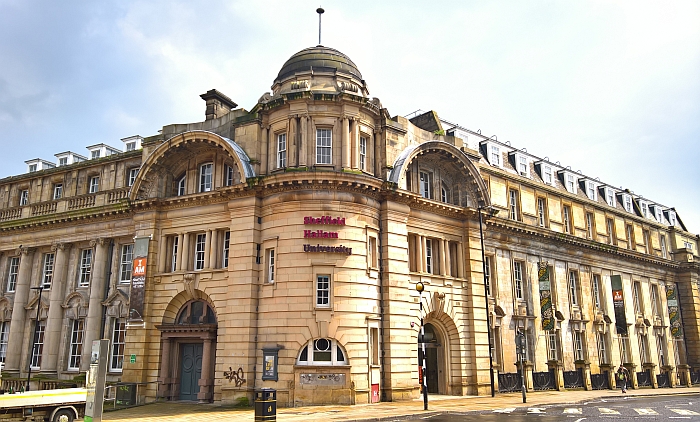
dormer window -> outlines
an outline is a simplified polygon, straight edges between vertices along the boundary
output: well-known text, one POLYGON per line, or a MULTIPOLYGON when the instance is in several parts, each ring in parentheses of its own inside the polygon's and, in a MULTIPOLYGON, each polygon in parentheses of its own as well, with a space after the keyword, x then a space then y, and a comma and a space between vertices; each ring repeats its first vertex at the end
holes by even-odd
POLYGON ((670 226, 676 226, 676 215, 675 211, 671 210, 668 210, 667 213, 667 218, 670 226))
POLYGON ((98 150, 93 150, 95 151, 91 151, 91 159, 96 159, 100 158, 100 151, 98 150))
POLYGON ((542 176, 543 174, 543 182, 549 185, 553 185, 553 172, 552 167, 547 165, 543 165, 542 176))
POLYGON ((640 200, 639 201, 639 206, 641 211, 642 217, 648 218, 649 217, 648 206, 647 202, 640 200))
POLYGON ((60 157, 58 163, 59 166, 63 166, 67 165, 68 159, 67 157, 60 157))
POLYGON ((632 198, 630 195, 626 194, 622 194, 621 196, 624 209, 628 212, 633 212, 632 202, 632 198))
POLYGON ((136 148, 136 143, 135 141, 133 142, 127 142, 126 145, 126 151, 134 151, 136 148))
POLYGON ((489 163, 491 163, 491 165, 501 167, 501 148, 497 145, 489 145, 489 163))
POLYGON ((606 202, 609 206, 614 207, 616 206, 615 199, 615 194, 612 188, 606 187, 605 190, 605 194, 606 202))
POLYGON ((591 181, 586 181, 585 184, 586 190, 586 194, 588 198, 594 201, 597 201, 597 191, 595 183, 591 181))
POLYGON ((653 216, 657 222, 662 223, 663 221, 663 217, 661 208, 657 205, 650 205, 649 207, 651 212, 653 216))
POLYGON ((576 186, 577 180, 576 176, 572 173, 568 171, 559 171, 558 173, 560 178, 562 179, 565 187, 568 192, 573 194, 577 194, 577 188, 576 186))
POLYGON ((36 172, 37 170, 37 164, 31 164, 28 169, 30 173, 32 172, 36 172))

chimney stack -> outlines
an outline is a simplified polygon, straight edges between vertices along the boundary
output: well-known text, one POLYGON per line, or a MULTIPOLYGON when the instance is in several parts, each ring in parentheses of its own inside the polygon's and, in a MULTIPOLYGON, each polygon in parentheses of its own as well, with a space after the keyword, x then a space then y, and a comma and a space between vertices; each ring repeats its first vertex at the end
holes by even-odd
POLYGON ((205 110, 206 120, 210 120, 221 117, 237 107, 237 104, 228 97, 215 89, 212 89, 199 96, 206 101, 206 112, 205 110))

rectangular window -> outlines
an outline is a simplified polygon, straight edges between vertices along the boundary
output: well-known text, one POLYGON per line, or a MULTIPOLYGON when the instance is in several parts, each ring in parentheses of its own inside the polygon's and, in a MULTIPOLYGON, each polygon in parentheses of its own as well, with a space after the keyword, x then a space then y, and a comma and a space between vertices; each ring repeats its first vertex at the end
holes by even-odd
POLYGON ((332 164, 332 133, 330 129, 317 129, 316 134, 316 164, 332 164))
POLYGON ((623 196, 624 202, 624 207, 627 212, 632 212, 632 201, 631 196, 627 195, 625 195, 623 196))
POLYGON ((641 293, 641 287, 639 282, 634 282, 633 285, 633 302, 634 310, 637 315, 642 314, 641 293))
POLYGON ((208 192, 212 190, 213 165, 212 163, 207 163, 200 166, 199 188, 199 192, 208 192))
POLYGON ((277 168, 282 168, 286 167, 287 157, 287 148, 286 133, 282 133, 277 135, 277 168))
POLYGON ((627 245, 628 249, 633 250, 635 249, 635 245, 636 243, 634 239, 634 231, 633 226, 630 224, 626 226, 627 241, 627 245))
POLYGON ((100 151, 98 150, 93 150, 95 151, 91 151, 91 159, 96 159, 100 158, 100 151))
POLYGON ((360 137, 359 146, 359 156, 360 162, 359 164, 360 170, 366 170, 367 145, 367 138, 363 137, 360 137))
POLYGON ((81 320, 73 320, 70 344, 68 370, 78 370, 80 367, 82 352, 84 328, 84 320, 80 319, 81 320))
POLYGON ((564 232, 568 234, 572 234, 571 214, 571 210, 569 206, 565 205, 563 207, 563 214, 564 232))
POLYGON ((595 230, 594 229, 594 217, 592 213, 586 213, 586 222, 587 238, 589 239, 593 239, 595 230))
POLYGON ((557 334, 555 330, 551 330, 546 332, 547 340, 547 357, 549 361, 554 361, 558 360, 558 355, 557 334))
POLYGON ((537 211, 538 225, 541 227, 546 227, 546 202, 545 204, 546 199, 541 197, 537 199, 537 211))
POLYGON ((39 320, 41 321, 35 322, 36 326, 35 330, 33 346, 31 356, 30 363, 31 369, 39 369, 41 366, 43 351, 44 339, 46 323, 45 320, 39 320))
POLYGON ((518 170, 521 175, 526 176, 528 175, 528 168, 527 157, 520 155, 518 157, 518 170))
POLYGON ((53 274, 54 262, 54 253, 48 253, 44 255, 43 271, 42 276, 42 284, 44 289, 49 289, 51 286, 53 274))
POLYGON ((182 176, 178 181, 177 188, 177 196, 182 196, 186 194, 186 176, 182 176))
POLYGON ((578 281, 577 277, 577 273, 574 271, 569 271, 569 282, 570 296, 571 304, 575 306, 579 305, 578 281))
POLYGON ((588 198, 592 200, 597 200, 597 193, 596 188, 593 182, 587 182, 589 181, 586 182, 587 194, 588 198))
POLYGON ((231 186, 233 185, 234 177, 233 167, 232 167, 228 165, 224 165, 224 186, 231 186))
POLYGON ((28 205, 29 201, 28 197, 29 191, 27 190, 21 190, 20 193, 19 206, 23 206, 28 205))
POLYGON ((379 365, 379 341, 378 328, 370 328, 370 347, 371 365, 379 365))
POLYGON ((206 234, 202 233, 196 235, 195 254, 194 270, 200 270, 204 269, 204 263, 206 240, 206 234))
POLYGON ((9 257, 9 266, 7 282, 6 287, 6 292, 14 292, 16 287, 18 277, 19 265, 20 257, 9 257))
POLYGON ((639 201, 639 204, 641 209, 641 213, 643 217, 648 217, 648 207, 646 203, 642 201, 639 201))
POLYGON ((230 240, 230 231, 226 231, 224 234, 223 248, 222 267, 223 268, 228 268, 229 262, 230 240))
POLYGON ((620 343, 620 347, 621 359, 622 363, 629 363, 631 362, 630 353, 629 341, 629 337, 625 336, 621 336, 620 338, 619 336, 620 343))
POLYGON ((576 193, 575 183, 575 179, 573 175, 569 174, 566 174, 566 189, 571 193, 576 193))
POLYGON ((112 344, 110 356, 110 371, 116 371, 120 372, 122 370, 123 364, 125 340, 126 328, 126 323, 125 319, 120 318, 114 320, 114 325, 112 335, 112 344))
POLYGON ((92 255, 92 249, 85 249, 81 251, 81 254, 79 272, 79 287, 85 287, 89 286, 90 282, 91 273, 92 255))
POLYGON ((665 343, 665 339, 663 335, 658 335, 660 336, 656 336, 656 341, 658 358, 659 366, 662 367, 667 365, 665 349, 666 348, 665 343))
POLYGON ((99 177, 95 176, 90 178, 89 189, 89 193, 94 193, 98 192, 99 186, 99 177))
POLYGON ((578 331, 574 331, 573 335, 574 339, 574 356, 575 360, 580 361, 585 360, 585 357, 582 332, 578 331))
POLYGON ((330 307, 330 275, 318 275, 316 282, 316 303, 317 307, 330 307))
POLYGON ((67 165, 68 158, 66 157, 61 157, 58 162, 58 166, 63 166, 67 165))
POLYGON ((427 239, 425 240, 426 250, 426 272, 432 274, 433 272, 433 243, 431 239, 427 239))
POLYGON ((669 258, 668 257, 667 251, 666 238, 664 235, 660 235, 660 244, 662 256, 665 259, 669 258))
POLYGON ((130 168, 129 171, 127 181, 127 186, 133 186, 134 183, 138 174, 139 168, 130 168))
POLYGON ((53 199, 56 200, 61 198, 62 196, 63 187, 62 184, 54 184, 53 195, 53 199))
POLYGON ((606 343, 606 339, 604 334, 596 332, 596 339, 598 351, 599 365, 608 364, 607 348, 606 343))
POLYGON ((514 280, 515 294, 517 299, 522 300, 524 299, 523 278, 522 267, 522 263, 518 261, 513 261, 513 270, 514 280))
POLYGON ((37 170, 37 164, 33 164, 29 165, 29 170, 30 174, 32 172, 36 172, 37 170))
POLYGON ((510 191, 509 189, 509 213, 510 219, 518 221, 518 192, 515 190, 511 189, 510 191))
POLYGON ((0 362, 5 362, 7 352, 7 348, 9 337, 9 333, 10 321, 4 321, 0 323, 0 362))
POLYGON ((648 230, 643 230, 643 239, 645 251, 646 255, 650 253, 650 234, 648 230))
POLYGON ((611 245, 615 244, 616 242, 614 227, 614 220, 611 218, 607 218, 606 221, 608 239, 608 243, 611 245))
POLYGON ((271 248, 267 250, 267 283, 275 283, 275 248, 271 248))
POLYGON ((432 174, 427 172, 423 172, 419 172, 420 182, 419 184, 420 188, 420 195, 427 199, 432 199, 432 174))
POLYGON ((602 299, 601 295, 600 284, 600 275, 594 274, 592 277, 592 284, 593 296, 594 306, 596 310, 601 310, 602 299))
POLYGON ((444 185, 441 188, 441 201, 447 203, 448 203, 448 192, 444 185))
POLYGON ((495 145, 491 145, 490 148, 490 163, 493 165, 501 167, 501 156, 500 149, 499 147, 495 145))
POLYGON ((692 250, 693 248, 693 244, 691 242, 687 241, 684 240, 684 248, 692 250))
POLYGON ((378 268, 377 245, 377 240, 375 237, 369 236, 368 252, 368 263, 371 268, 378 268))
POLYGON ((605 189, 606 197, 606 201, 609 206, 614 207, 615 207, 616 203, 615 202, 615 198, 614 191, 611 189, 607 188, 605 189))
POLYGON ((641 363, 645 363, 649 362, 648 350, 647 339, 647 335, 641 334, 638 336, 639 344, 639 351, 641 362, 641 363))
POLYGON ((492 295, 491 282, 491 259, 489 256, 485 256, 484 274, 486 293, 489 297, 490 296, 492 295))
POLYGON ((550 166, 544 165, 543 168, 543 182, 549 185, 552 185, 553 177, 552 179, 553 172, 552 174, 552 169, 550 166))
POLYGON ((670 226, 675 226, 676 224, 676 215, 674 211, 668 211, 668 221, 670 226))
POLYGON ((129 283, 132 277, 133 261, 133 244, 128 244, 126 245, 122 245, 121 249, 120 264, 120 283, 129 283))
POLYGON ((126 152, 133 151, 136 149, 136 142, 127 142, 126 145, 126 152))
POLYGON ((171 264, 170 271, 174 273, 177 269, 177 260, 179 244, 179 236, 175 235, 174 237, 173 235, 171 254, 171 264))
POLYGON ((660 309, 660 305, 658 301, 658 285, 654 284, 650 284, 650 302, 651 306, 652 316, 657 316, 659 315, 658 310, 660 309))

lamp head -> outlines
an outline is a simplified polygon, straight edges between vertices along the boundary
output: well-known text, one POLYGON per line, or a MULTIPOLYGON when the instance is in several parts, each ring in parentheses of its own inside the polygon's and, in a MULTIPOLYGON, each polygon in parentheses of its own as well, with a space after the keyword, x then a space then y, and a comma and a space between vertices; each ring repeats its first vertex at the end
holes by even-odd
POLYGON ((418 292, 421 293, 424 291, 424 287, 423 283, 419 281, 420 282, 416 283, 416 287, 415 287, 418 292))

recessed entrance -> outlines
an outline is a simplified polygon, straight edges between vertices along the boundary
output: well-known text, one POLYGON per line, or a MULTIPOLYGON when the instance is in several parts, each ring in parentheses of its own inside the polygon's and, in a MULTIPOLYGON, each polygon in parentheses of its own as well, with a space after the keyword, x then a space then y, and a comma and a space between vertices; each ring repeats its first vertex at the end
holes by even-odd
POLYGON ((180 392, 180 400, 197 400, 199 391, 199 381, 201 377, 202 368, 203 344, 181 344, 180 392))
MULTIPOLYGON (((438 334, 436 329, 433 325, 428 323, 424 326, 425 334, 426 360, 426 369, 428 389, 428 394, 444 394, 445 392, 441 390, 440 386, 443 385, 442 375, 444 372, 441 367, 443 360, 441 356, 442 352, 442 345, 439 340, 438 334)), ((420 346, 419 348, 419 355, 420 353, 420 346)))

